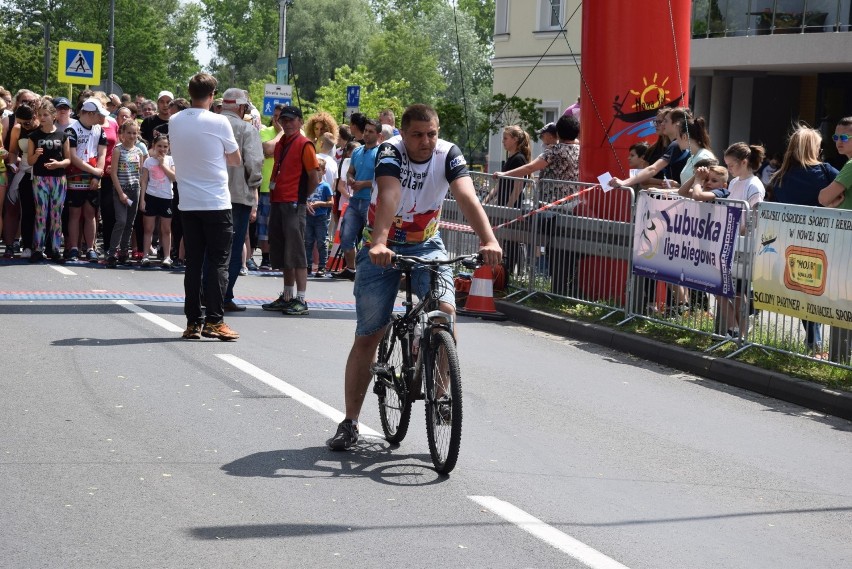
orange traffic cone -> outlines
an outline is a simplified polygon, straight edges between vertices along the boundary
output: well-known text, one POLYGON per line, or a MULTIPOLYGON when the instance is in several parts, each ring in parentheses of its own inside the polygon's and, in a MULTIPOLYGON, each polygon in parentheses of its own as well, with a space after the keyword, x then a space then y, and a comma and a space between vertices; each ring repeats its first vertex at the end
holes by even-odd
POLYGON ((506 316, 496 310, 493 298, 493 271, 491 267, 487 266, 481 266, 474 272, 469 294, 464 308, 457 309, 459 315, 479 317, 484 319, 501 321, 506 319, 506 316))
POLYGON ((340 249, 340 231, 341 223, 347 204, 345 204, 341 209, 332 242, 332 248, 327 259, 326 270, 335 272, 341 270, 345 267, 342 252, 340 249))

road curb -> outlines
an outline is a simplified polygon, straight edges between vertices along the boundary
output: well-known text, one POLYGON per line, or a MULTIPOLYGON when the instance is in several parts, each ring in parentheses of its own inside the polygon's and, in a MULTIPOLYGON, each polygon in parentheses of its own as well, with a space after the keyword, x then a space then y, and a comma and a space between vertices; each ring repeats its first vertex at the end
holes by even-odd
POLYGON ((505 314, 513 322, 539 330, 587 341, 608 347, 664 365, 690 373, 755 392, 852 421, 852 393, 825 388, 810 382, 741 362, 700 353, 600 325, 581 321, 508 302, 497 300, 496 304, 499 311, 505 314))

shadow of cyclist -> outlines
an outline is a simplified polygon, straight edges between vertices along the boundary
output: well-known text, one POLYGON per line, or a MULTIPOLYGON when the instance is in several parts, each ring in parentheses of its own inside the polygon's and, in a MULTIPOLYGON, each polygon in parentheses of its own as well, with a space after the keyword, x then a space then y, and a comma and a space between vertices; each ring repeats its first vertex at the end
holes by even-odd
POLYGON ((379 438, 362 436, 358 444, 347 453, 332 453, 324 446, 287 450, 278 450, 254 453, 224 465, 220 469, 232 476, 279 478, 307 478, 364 477, 383 484, 402 486, 423 486, 444 482, 447 478, 432 470, 429 454, 402 454, 390 451, 399 447, 379 438))

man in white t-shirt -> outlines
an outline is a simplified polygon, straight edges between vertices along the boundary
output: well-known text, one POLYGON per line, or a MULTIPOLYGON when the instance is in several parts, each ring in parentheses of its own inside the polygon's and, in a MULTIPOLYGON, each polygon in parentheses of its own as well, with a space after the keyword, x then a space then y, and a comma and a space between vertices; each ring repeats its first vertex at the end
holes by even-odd
POLYGON ((181 193, 179 206, 183 224, 186 259, 184 312, 187 318, 187 327, 182 336, 185 339, 198 339, 202 336, 235 341, 240 336, 224 322, 224 297, 228 282, 228 271, 233 235, 233 226, 227 166, 240 166, 242 158, 230 124, 227 118, 209 110, 216 92, 217 82, 213 76, 200 72, 191 78, 188 87, 192 106, 170 117, 169 135, 177 182, 181 193), (202 293, 202 267, 206 257, 206 274, 202 293), (204 294, 205 316, 201 311, 201 294, 204 294))

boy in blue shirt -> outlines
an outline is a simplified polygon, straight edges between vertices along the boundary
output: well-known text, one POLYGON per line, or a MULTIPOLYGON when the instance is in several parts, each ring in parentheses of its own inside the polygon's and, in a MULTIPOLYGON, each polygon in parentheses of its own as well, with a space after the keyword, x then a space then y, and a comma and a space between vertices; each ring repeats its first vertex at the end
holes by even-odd
MULTIPOLYGON (((318 268, 314 276, 323 277, 326 273, 326 266, 328 250, 326 241, 330 212, 333 205, 331 188, 328 183, 323 181, 316 188, 312 194, 308 197, 306 207, 305 247, 309 273, 312 262, 314 244, 318 251, 318 268)), ((320 173, 325 171, 325 159, 318 159, 320 173)))

